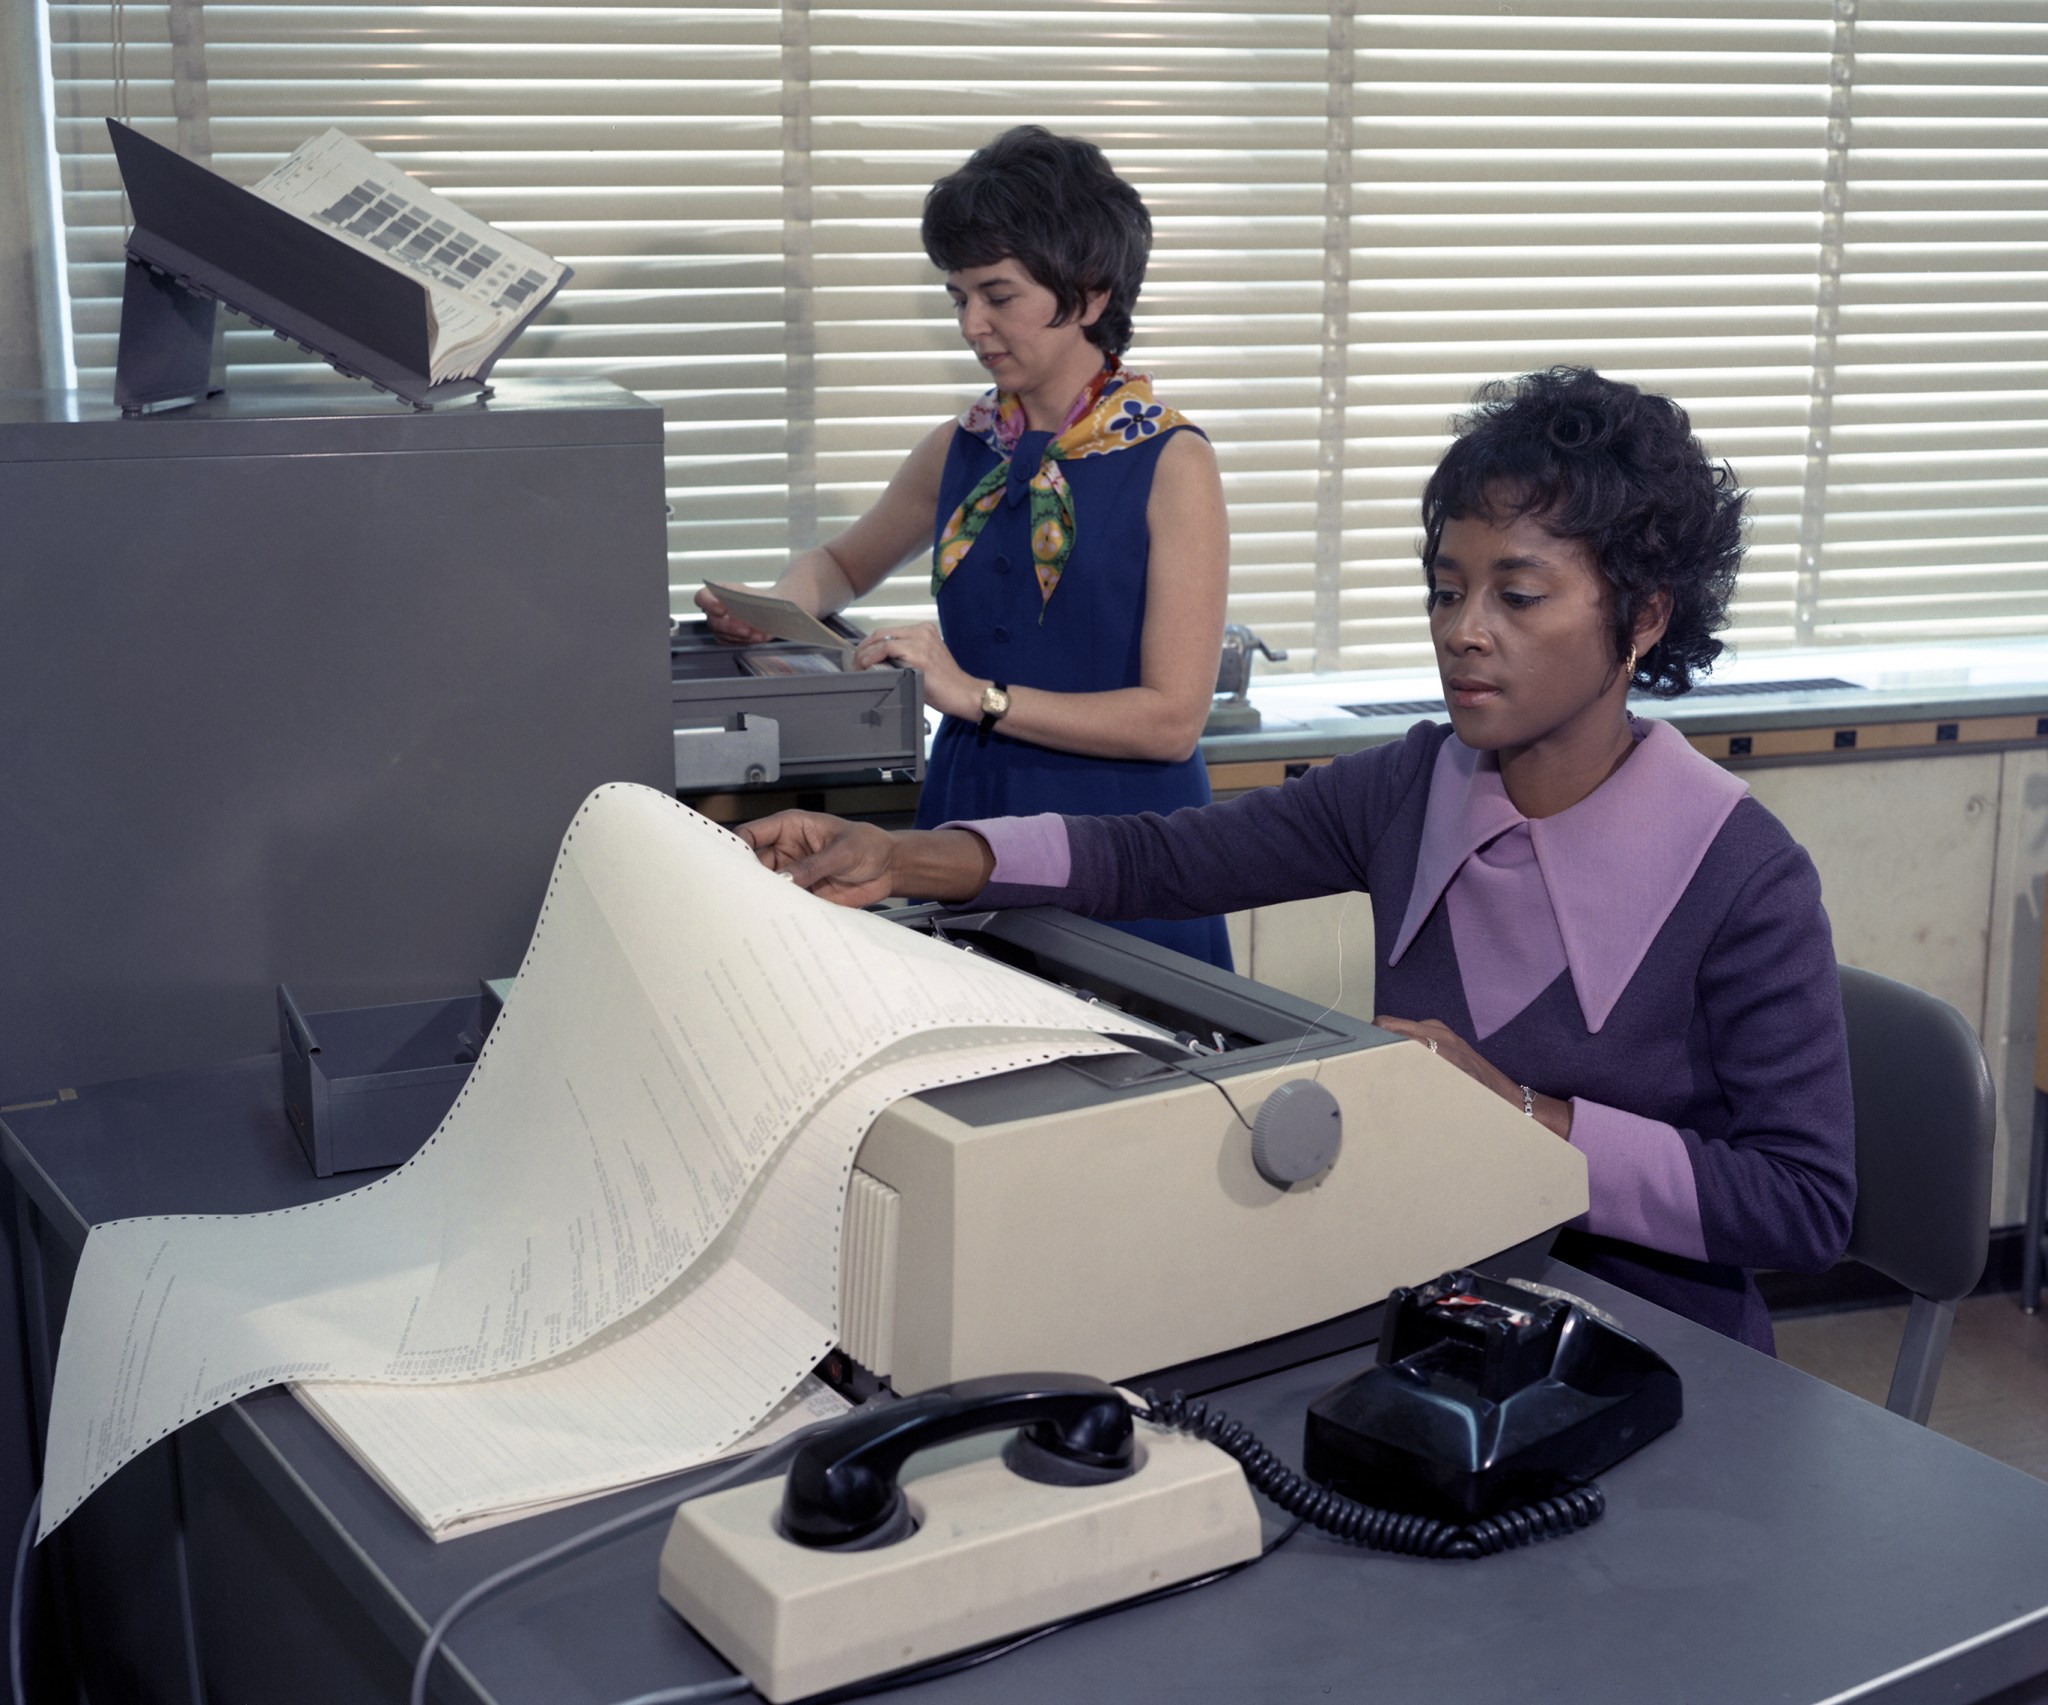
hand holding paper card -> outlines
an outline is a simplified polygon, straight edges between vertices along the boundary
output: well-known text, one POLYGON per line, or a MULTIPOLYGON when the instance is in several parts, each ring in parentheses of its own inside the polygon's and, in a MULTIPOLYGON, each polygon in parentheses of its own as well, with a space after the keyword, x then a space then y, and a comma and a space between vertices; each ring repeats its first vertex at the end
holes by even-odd
POLYGON ((745 588, 708 581, 704 583, 731 615, 766 633, 794 643, 850 650, 855 642, 830 628, 790 600, 745 588))

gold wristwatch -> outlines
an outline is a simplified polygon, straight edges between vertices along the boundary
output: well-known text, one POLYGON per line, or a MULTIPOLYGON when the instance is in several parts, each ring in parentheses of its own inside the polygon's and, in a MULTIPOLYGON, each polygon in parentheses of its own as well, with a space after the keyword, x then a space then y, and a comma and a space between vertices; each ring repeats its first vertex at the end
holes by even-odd
POLYGON ((992 728, 1010 710, 1010 697, 1006 684, 992 681, 983 691, 980 701, 981 715, 976 734, 977 744, 985 744, 992 728))

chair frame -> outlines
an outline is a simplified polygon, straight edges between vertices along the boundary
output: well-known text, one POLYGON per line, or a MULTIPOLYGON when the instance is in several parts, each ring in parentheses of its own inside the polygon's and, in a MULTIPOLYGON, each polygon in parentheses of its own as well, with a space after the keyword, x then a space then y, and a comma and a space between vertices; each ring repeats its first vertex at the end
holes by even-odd
POLYGON ((1995 1092, 1980 1040, 1955 1007, 1924 991, 1855 967, 1840 966, 1856 1112, 1858 1196, 1848 1255, 1906 1287, 1913 1299, 1885 1407, 1923 1425, 1928 1419, 1959 1300, 1975 1288, 1988 1258, 1991 1167, 1996 1130, 1995 1092))

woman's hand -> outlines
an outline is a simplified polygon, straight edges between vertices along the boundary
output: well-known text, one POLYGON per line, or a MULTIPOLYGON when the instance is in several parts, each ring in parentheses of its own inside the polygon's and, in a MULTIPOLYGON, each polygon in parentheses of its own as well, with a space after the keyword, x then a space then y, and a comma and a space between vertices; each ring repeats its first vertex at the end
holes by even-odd
POLYGON ((747 645, 768 643, 774 637, 731 615, 716 594, 706 585, 695 593, 695 604, 705 615, 713 635, 721 642, 747 645))
MULTIPOLYGON (((1431 1019, 1418 1021, 1377 1014, 1372 1021, 1376 1027, 1422 1042, 1439 1055, 1519 1110, 1524 1107, 1522 1089, 1442 1021, 1431 1019)), ((1534 1118, 1557 1136, 1568 1139, 1571 1120, 1570 1102, 1539 1094, 1534 1097, 1534 1118)))
POLYGON ((785 811, 760 820, 740 824, 735 831, 768 870, 788 875, 799 886, 837 904, 858 908, 892 895, 894 835, 878 827, 805 811, 785 811))
POLYGON ((964 829, 893 832, 820 813, 787 811, 738 826, 737 832, 768 870, 786 874, 805 890, 837 904, 859 908, 896 895, 945 901, 969 900, 986 886, 994 869, 994 855, 979 835, 964 829))
POLYGON ((854 650, 853 668, 866 669, 887 661, 919 671, 924 677, 925 702, 942 713, 969 721, 978 721, 982 711, 980 703, 984 682, 967 674, 954 659, 934 624, 919 623, 907 625, 891 625, 867 636, 854 650))

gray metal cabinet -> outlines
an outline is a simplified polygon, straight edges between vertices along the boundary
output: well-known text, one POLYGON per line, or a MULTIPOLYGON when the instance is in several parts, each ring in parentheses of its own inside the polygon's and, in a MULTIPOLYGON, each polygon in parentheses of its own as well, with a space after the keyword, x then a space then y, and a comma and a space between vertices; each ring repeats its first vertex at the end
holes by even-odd
POLYGON ((324 1009, 450 994, 517 967, 563 830, 587 791, 608 780, 672 786, 661 411, 610 384, 511 380, 487 403, 416 413, 362 386, 252 387, 176 413, 133 419, 77 394, 0 393, 0 1101, 274 1049, 276 982, 324 1009))

